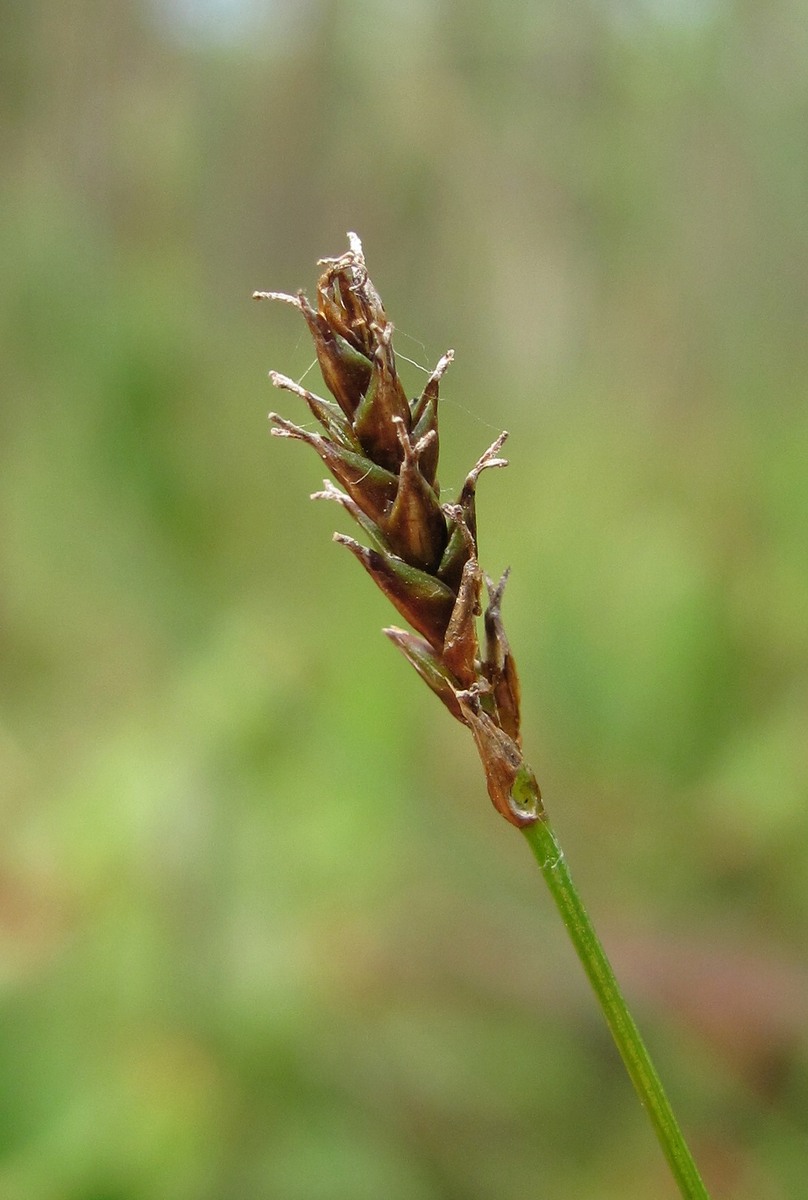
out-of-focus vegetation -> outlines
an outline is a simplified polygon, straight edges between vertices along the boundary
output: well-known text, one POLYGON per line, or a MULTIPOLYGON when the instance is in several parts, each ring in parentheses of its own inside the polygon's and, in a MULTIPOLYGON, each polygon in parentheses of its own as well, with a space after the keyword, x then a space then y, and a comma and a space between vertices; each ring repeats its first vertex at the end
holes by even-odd
POLYGON ((664 1165, 521 839, 492 811, 471 744, 377 631, 391 616, 355 563, 328 542, 337 510, 305 501, 322 476, 311 456, 267 437, 268 367, 303 375, 311 355, 297 314, 250 303, 252 288, 313 286, 317 256, 342 252, 346 229, 357 229, 411 366, 412 391, 449 344, 458 356, 444 387, 442 480, 449 495, 501 427, 510 428, 511 470, 482 479, 479 501, 482 560, 492 574, 513 565, 505 616, 524 681, 526 741, 572 863, 716 1198, 801 1199, 808 1169, 808 737, 808 337, 808 26, 804 4, 609 0, 526 3, 128 0, 1 3, 0 333, 4 348, 0 457, 0 1195, 5 1200, 569 1200, 672 1196, 664 1165))

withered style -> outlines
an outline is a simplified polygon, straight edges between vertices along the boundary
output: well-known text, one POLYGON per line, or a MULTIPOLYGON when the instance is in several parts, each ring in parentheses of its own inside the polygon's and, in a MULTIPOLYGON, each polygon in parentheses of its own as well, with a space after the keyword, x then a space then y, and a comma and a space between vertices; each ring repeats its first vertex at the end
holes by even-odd
POLYGON ((255 299, 278 299, 301 311, 314 342, 319 366, 332 400, 319 397, 281 374, 270 372, 271 382, 303 399, 324 432, 312 433, 271 412, 272 434, 309 443, 344 491, 327 481, 314 497, 337 501, 349 512, 372 544, 371 549, 342 534, 333 535, 352 552, 416 633, 393 627, 384 630, 455 717, 470 728, 485 770, 489 794, 496 808, 509 821, 521 828, 542 816, 540 789, 522 754, 519 726, 519 682, 499 611, 507 574, 494 586, 486 577, 488 600, 484 615, 484 654, 480 648, 477 630, 483 578, 477 552, 476 486, 483 469, 508 465, 498 455, 507 435, 501 434, 468 474, 456 504, 441 504, 437 479, 439 384, 454 355, 451 350, 440 360, 419 397, 409 401, 398 377, 392 343, 393 327, 369 277, 359 237, 348 234, 350 250, 339 258, 321 260, 316 309, 303 293, 255 292, 255 299))

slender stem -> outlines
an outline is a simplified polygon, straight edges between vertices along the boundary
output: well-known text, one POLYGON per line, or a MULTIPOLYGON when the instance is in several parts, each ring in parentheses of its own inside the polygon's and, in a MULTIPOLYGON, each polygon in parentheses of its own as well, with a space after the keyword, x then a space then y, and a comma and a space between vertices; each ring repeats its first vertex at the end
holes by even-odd
POLYGON ((606 954, 572 880, 562 851, 552 827, 544 814, 540 819, 522 830, 536 858, 595 993, 611 1032, 642 1105, 647 1111, 684 1200, 710 1200, 707 1192, 657 1073, 620 989, 606 954))

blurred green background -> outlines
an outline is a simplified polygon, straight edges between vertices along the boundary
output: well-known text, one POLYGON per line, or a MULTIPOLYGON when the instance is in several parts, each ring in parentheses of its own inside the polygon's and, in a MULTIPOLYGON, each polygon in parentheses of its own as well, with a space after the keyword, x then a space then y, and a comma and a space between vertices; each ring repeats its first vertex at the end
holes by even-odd
POLYGON ((444 386, 442 482, 450 495, 501 427, 510 429, 510 471, 484 476, 479 495, 481 558, 491 574, 513 566, 504 617, 523 677, 526 742, 569 858, 716 1198, 804 1198, 808 1165, 808 481, 808 9, 804 3, 652 0, 514 3, 332 0, 8 0, 0 5, 0 334, 4 349, 0 452, 0 1197, 4 1200, 600 1200, 674 1197, 673 1187, 525 845, 491 809, 471 743, 378 632, 391 613, 354 561, 328 541, 339 511, 307 503, 323 472, 313 454, 267 437, 268 408, 300 418, 294 398, 271 392, 268 368, 301 377, 314 357, 297 313, 250 302, 253 288, 314 289, 317 257, 342 253, 348 228, 360 231, 412 393, 448 345, 458 356, 444 386))

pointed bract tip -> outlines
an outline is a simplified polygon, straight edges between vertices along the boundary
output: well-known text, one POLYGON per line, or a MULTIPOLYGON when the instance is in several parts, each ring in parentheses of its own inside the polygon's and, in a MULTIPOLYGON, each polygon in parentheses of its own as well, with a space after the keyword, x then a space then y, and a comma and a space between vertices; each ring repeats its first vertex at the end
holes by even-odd
POLYGON ((312 444, 316 444, 314 440, 317 436, 308 433, 304 430, 285 419, 275 412, 270 412, 267 417, 273 426, 270 432, 275 436, 306 441, 312 444))
POLYGON ((358 235, 352 231, 347 231, 347 237, 352 253, 358 258, 364 260, 364 254, 361 240, 358 235))
POLYGON ((491 604, 497 604, 501 601, 504 590, 510 575, 511 570, 510 566, 506 567, 496 584, 487 574, 484 577, 491 604))
POLYGON ((269 291, 254 291, 252 295, 252 299, 257 300, 274 300, 289 304, 299 309, 301 306, 301 300, 299 296, 294 296, 286 293, 269 291))
POLYGON ((300 386, 287 376, 274 370, 269 370, 268 375, 272 385, 282 390, 288 390, 298 394, 304 391, 300 386))
POLYGON ((310 499, 314 500, 321 499, 334 501, 344 506, 349 506, 351 502, 349 497, 326 478, 323 482, 323 489, 310 494, 310 499))
POLYGON ((441 357, 429 378, 428 383, 437 383, 443 376, 448 368, 454 360, 455 356, 455 351, 450 349, 441 357))

